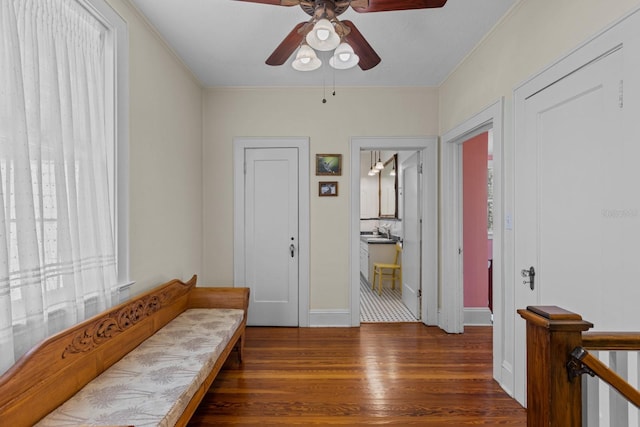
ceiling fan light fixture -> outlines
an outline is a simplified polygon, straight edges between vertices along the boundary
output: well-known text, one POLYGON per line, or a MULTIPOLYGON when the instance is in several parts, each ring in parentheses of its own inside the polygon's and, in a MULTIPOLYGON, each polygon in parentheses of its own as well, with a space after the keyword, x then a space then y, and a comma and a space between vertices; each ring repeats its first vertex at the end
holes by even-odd
POLYGON ((335 49, 340 43, 340 38, 336 32, 332 23, 327 18, 320 19, 315 25, 313 29, 307 34, 306 39, 307 43, 314 49, 320 51, 329 51, 335 49))
POLYGON ((338 69, 347 69, 355 67, 359 62, 359 57, 354 52, 353 48, 347 43, 343 42, 338 46, 334 52, 334 55, 330 59, 330 64, 333 68, 338 69))
POLYGON ((292 63, 292 67, 296 70, 301 71, 312 71, 318 69, 322 64, 321 60, 317 56, 315 52, 312 48, 307 45, 303 44, 298 51, 296 58, 292 63))

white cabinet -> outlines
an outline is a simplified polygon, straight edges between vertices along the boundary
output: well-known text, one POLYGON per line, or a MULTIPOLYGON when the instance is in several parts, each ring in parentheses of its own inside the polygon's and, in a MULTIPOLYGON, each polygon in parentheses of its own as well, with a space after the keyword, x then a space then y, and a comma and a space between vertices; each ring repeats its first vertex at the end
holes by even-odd
POLYGON ((394 261, 395 251, 395 243, 368 243, 360 241, 360 271, 367 281, 371 284, 373 277, 373 267, 375 263, 391 263, 394 261))
POLYGON ((369 276, 368 270, 369 264, 369 254, 368 243, 360 241, 360 269, 361 273, 368 282, 369 276))

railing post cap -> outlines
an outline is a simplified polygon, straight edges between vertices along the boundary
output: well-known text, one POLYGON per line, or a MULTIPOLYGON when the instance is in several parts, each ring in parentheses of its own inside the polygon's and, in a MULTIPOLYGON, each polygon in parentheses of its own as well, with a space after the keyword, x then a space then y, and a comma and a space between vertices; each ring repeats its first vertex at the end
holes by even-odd
POLYGON ((548 305, 540 306, 529 306, 525 309, 521 309, 517 310, 521 317, 527 321, 550 329, 565 330, 576 330, 585 331, 593 327, 592 323, 583 320, 580 315, 557 306, 548 305))

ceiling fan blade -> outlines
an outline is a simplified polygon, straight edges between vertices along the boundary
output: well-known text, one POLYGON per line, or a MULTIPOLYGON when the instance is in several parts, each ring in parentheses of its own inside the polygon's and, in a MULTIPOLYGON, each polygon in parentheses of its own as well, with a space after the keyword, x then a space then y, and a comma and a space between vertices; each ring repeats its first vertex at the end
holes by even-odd
POLYGON ((437 8, 443 7, 448 0, 368 0, 368 6, 362 8, 358 3, 363 3, 362 1, 352 2, 352 6, 354 10, 360 13, 406 10, 416 9, 437 8))
POLYGON ((286 6, 296 6, 300 4, 300 0, 235 0, 238 1, 249 2, 265 4, 273 5, 286 6))
POLYGON ((363 71, 371 69, 380 63, 381 59, 375 51, 362 35, 352 22, 348 20, 340 21, 351 29, 350 33, 344 38, 353 49, 360 59, 358 65, 363 71))
POLYGON ((277 66, 285 63, 294 51, 298 48, 302 41, 304 36, 300 29, 308 23, 302 22, 297 25, 284 39, 280 44, 273 52, 269 58, 265 61, 267 65, 277 66))

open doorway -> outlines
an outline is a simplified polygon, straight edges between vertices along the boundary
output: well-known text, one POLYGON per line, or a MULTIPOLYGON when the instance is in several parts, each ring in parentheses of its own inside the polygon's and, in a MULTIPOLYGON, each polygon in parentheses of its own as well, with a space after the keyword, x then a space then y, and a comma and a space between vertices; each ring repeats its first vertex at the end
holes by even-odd
POLYGON ((463 288, 464 326, 483 326, 492 324, 492 279, 491 275, 493 259, 493 144, 493 130, 490 129, 462 142, 462 164, 463 186, 462 196, 463 226, 463 288))
POLYGON ((506 392, 513 396, 514 381, 511 349, 505 347, 506 337, 513 336, 513 322, 504 321, 507 317, 512 318, 513 314, 505 312, 505 304, 512 296, 510 288, 505 286, 503 278, 510 272, 503 263, 504 246, 511 246, 512 216, 509 209, 505 207, 503 197, 504 191, 502 178, 503 146, 503 100, 501 99, 444 134, 442 138, 442 150, 441 167, 442 173, 441 218, 442 288, 442 309, 452 313, 451 317, 441 319, 440 326, 449 332, 460 333, 464 331, 463 271, 462 182, 462 142, 493 129, 492 158, 492 221, 493 225, 492 240, 491 267, 493 327, 493 376, 506 392))
POLYGON ((368 165, 361 167, 361 151, 367 151, 420 153, 420 172, 416 178, 419 182, 420 201, 419 205, 422 218, 422 226, 416 236, 420 243, 420 250, 416 260, 416 274, 421 285, 419 316, 421 322, 431 325, 438 324, 438 273, 437 194, 438 162, 437 137, 353 137, 351 143, 351 261, 351 300, 350 307, 352 326, 360 326, 361 273, 360 262, 361 236, 361 186, 360 177, 362 168, 370 169, 368 165))
POLYGON ((420 212, 417 208, 421 199, 418 182, 417 166, 420 162, 420 152, 415 150, 361 150, 360 156, 360 322, 367 323, 414 322, 420 320, 420 302, 414 292, 421 289, 419 257, 420 253, 419 240, 415 238, 418 234, 420 212), (374 266, 382 265, 393 266, 382 270, 385 275, 376 275, 374 266), (408 231, 413 239, 406 239, 408 231), (412 180, 408 186, 404 179, 412 180))

